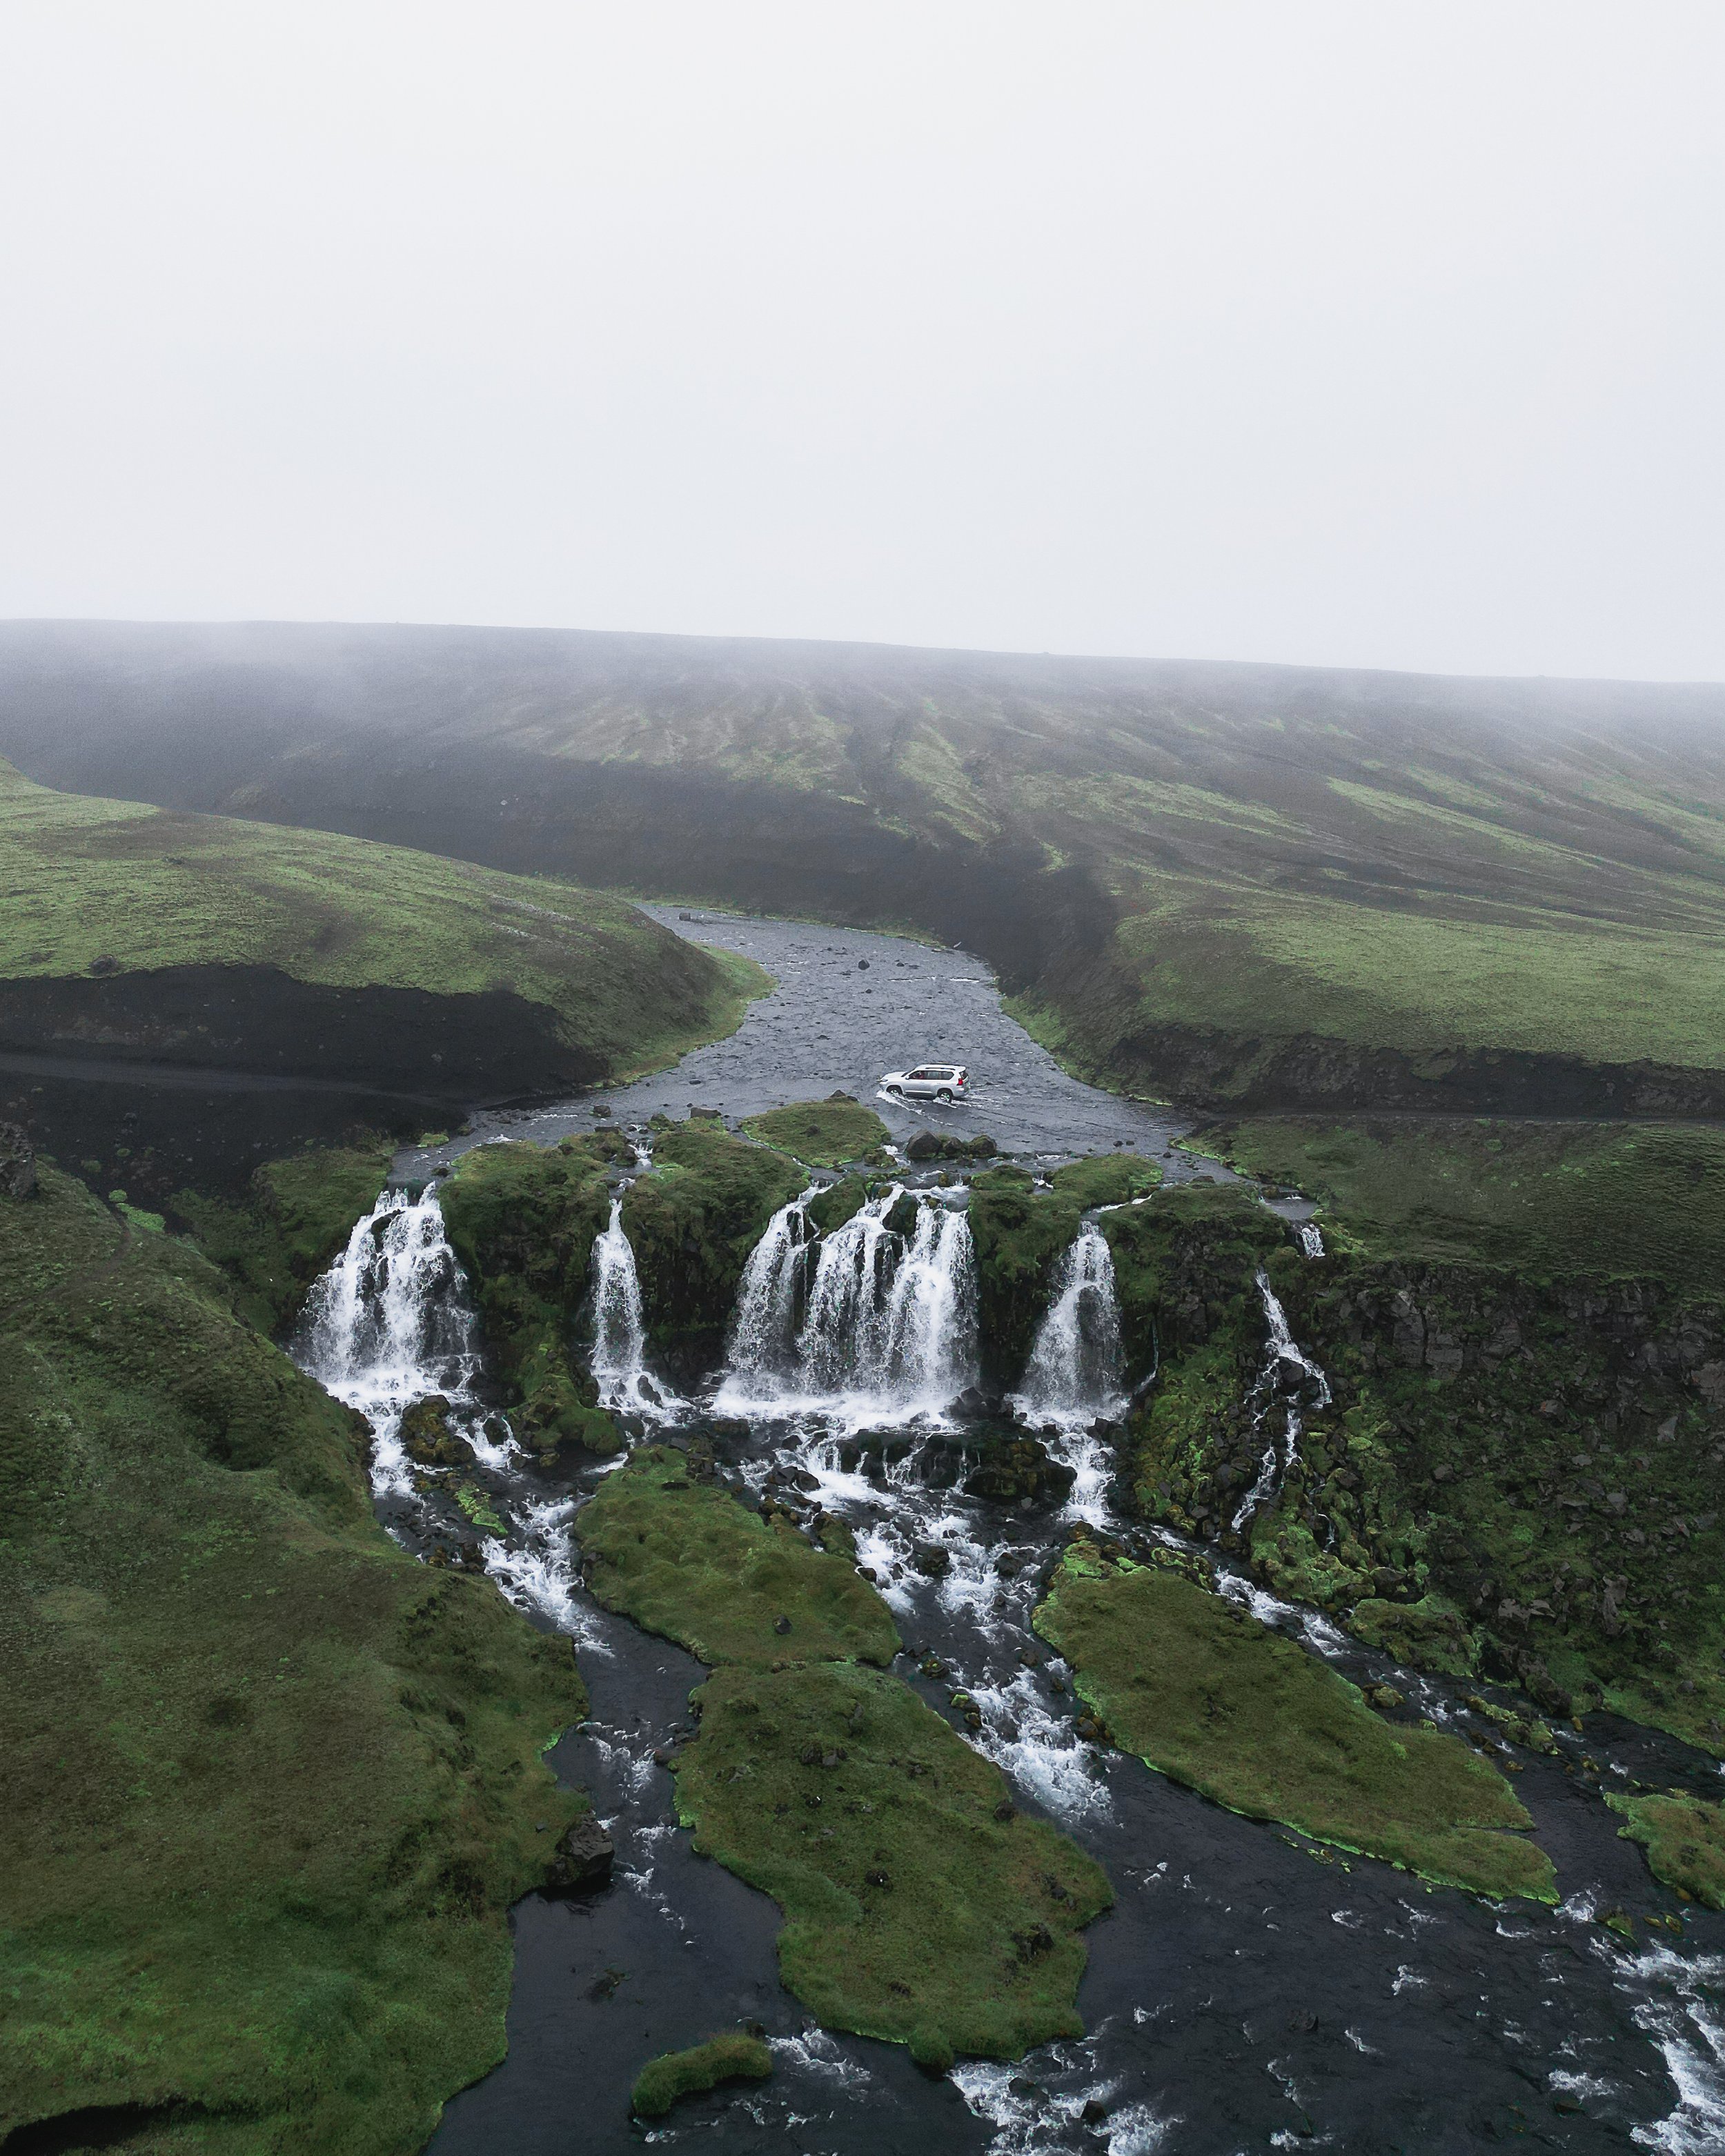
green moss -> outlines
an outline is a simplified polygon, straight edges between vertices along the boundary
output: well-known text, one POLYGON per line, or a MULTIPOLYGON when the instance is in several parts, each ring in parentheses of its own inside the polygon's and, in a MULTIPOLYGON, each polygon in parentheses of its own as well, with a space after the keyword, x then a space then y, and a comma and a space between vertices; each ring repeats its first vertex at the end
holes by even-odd
POLYGON ((831 1168, 871 1158, 887 1141, 891 1132, 874 1111, 852 1100, 798 1102, 748 1118, 742 1127, 750 1134, 812 1166, 831 1168))
POLYGON ((1532 1824, 1502 1776, 1456 1738, 1425 1727, 1390 1727, 1367 1708, 1358 1690, 1295 1643, 1268 1630, 1237 1606, 1164 1568, 1107 1564, 1081 1547, 1069 1551, 1034 1620, 1037 1630, 1074 1666, 1078 1691, 1106 1721, 1120 1743, 1161 1771, 1247 1816, 1280 1820, 1320 1840, 1395 1862, 1432 1879, 1487 1892, 1555 1900, 1551 1864, 1537 1846, 1512 1830, 1532 1824))
POLYGON ((604 1170, 626 1142, 618 1132, 597 1132, 551 1147, 513 1143, 478 1147, 462 1156, 440 1199, 449 1238, 473 1289, 481 1326, 521 1436, 549 1460, 564 1443, 578 1443, 604 1456, 615 1452, 621 1440, 574 1348, 574 1323, 588 1295, 592 1245, 608 1221, 610 1201, 604 1170))
POLYGON ((1725 1135, 1702 1125, 1532 1124, 1484 1118, 1475 1120, 1255 1118, 1209 1132, 1209 1144, 1246 1173, 1291 1183, 1322 1201, 1353 1248, 1374 1257, 1426 1262, 1471 1261, 1512 1265, 1524 1275, 1653 1277, 1698 1288, 1725 1281, 1725 1135))
POLYGON ((1135 1155, 1122 1152, 1086 1158, 1057 1168, 1050 1178, 1055 1190, 1084 1209, 1125 1204, 1158 1188, 1162 1181, 1161 1168, 1135 1155))
POLYGON ((338 1148, 315 1148, 263 1165, 256 1171, 246 1203, 234 1205, 187 1188, 174 1193, 172 1210, 191 1229, 203 1251, 236 1283, 246 1315, 264 1331, 276 1332, 291 1320, 310 1286, 341 1250, 354 1223, 371 1211, 387 1180, 393 1149, 382 1140, 338 1148))
POLYGON ((851 1175, 827 1188, 809 1201, 808 1210, 812 1220, 822 1234, 829 1234, 855 1216, 869 1198, 870 1186, 862 1177, 851 1175))
POLYGON ((1005 1166, 973 1178, 968 1216, 976 1266, 978 1315, 984 1357, 992 1375, 1009 1383, 1022 1375, 1036 1328, 1046 1308, 1055 1266, 1080 1229, 1081 1200, 1069 1192, 1037 1192, 1024 1171, 1005 1166))
POLYGON ((641 2071, 634 2085, 630 2107, 639 2117, 652 2119, 666 2116, 680 2099, 706 2092, 730 2080, 761 2081, 771 2076, 773 2056, 765 2041, 746 2032, 736 2031, 716 2035, 692 2047, 655 2057, 641 2071))
POLYGON ((1083 2031, 1073 2001, 1086 1958, 1079 1930, 1112 1899, 1101 1871, 1050 1826, 1011 1812, 1002 1777, 901 1682, 849 1662, 773 1672, 757 1666, 721 1668, 702 1690, 701 1737, 683 1756, 678 1779, 678 1812, 696 1830, 695 1846, 778 1900, 786 1916, 779 1947, 783 1979, 826 2026, 952 2052, 1014 2056, 1032 2045, 1083 2031))
POLYGON ((653 1173, 639 1178, 624 1199, 623 1224, 634 1251, 649 1337, 660 1353, 678 1367, 708 1368, 719 1358, 744 1265, 773 1212, 798 1194, 807 1182, 802 1169, 783 1154, 731 1136, 714 1122, 692 1116, 685 1124, 666 1124, 655 1134, 653 1173))
POLYGON ((84 977, 100 957, 127 972, 181 965, 274 965, 296 980, 334 985, 413 988, 449 996, 504 989, 549 1009, 564 1038, 591 1050, 614 1076, 633 1075, 735 1028, 749 997, 767 992, 771 977, 738 954, 716 955, 686 942, 616 898, 357 839, 54 792, 28 782, 0 758, 0 880, 9 896, 0 918, 0 978, 84 977))
POLYGON ((200 2146, 408 2152, 423 2144, 445 2097, 501 2059, 511 1963, 506 1907, 543 1874, 547 1837, 578 1809, 541 1763, 540 1748, 585 1709, 567 1641, 537 1636, 486 1583, 414 1564, 372 1518, 356 1421, 234 1315, 223 1276, 181 1242, 121 1229, 80 1187, 48 1170, 37 1200, 0 1203, 0 1707, 8 1734, 8 1861, 0 1881, 0 2072, 8 2125, 90 2105, 207 2106, 200 2146))
POLYGON ((688 1457, 667 1447, 634 1451, 624 1468, 607 1476, 576 1520, 578 1539, 593 1563, 588 1584, 602 1604, 624 1611, 647 1629, 676 1640, 708 1664, 857 1658, 885 1666, 899 1650, 898 1635, 886 1604, 846 1560, 818 1552, 780 1517, 773 1526, 712 1483, 690 1482, 688 1457))
POLYGON ((779 1951, 783 1980, 827 2025, 911 2044, 931 2062, 963 2051, 1012 2056, 1034 2043, 1082 2030, 1073 2002, 1085 1956, 1079 1931, 1111 1897, 1101 1871, 1053 1829, 1016 1815, 1002 1777, 904 1684, 864 1663, 889 1661, 898 1643, 888 1608, 842 1554, 820 1554, 782 1522, 771 1527, 721 1490, 691 1479, 689 1459, 665 1448, 636 1452, 576 1518, 598 1598, 720 1666, 696 1697, 701 1735, 678 1759, 678 1810, 697 1847, 776 1898, 786 1915, 779 1951))
POLYGON ((1637 1795, 1608 1794, 1605 1801, 1627 1821, 1619 1832, 1644 1846, 1651 1870, 1660 1881, 1712 1910, 1725 1909, 1725 1807, 1688 1795, 1676 1794, 1637 1795))

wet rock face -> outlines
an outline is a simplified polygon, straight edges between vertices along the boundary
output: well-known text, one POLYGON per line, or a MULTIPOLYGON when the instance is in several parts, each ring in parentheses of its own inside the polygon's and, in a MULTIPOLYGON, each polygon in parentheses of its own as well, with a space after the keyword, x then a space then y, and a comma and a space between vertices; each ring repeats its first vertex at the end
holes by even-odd
POLYGON ((593 1814, 587 1812, 572 1822, 559 1840, 547 1870, 544 1892, 552 1897, 565 1897, 593 1892, 609 1882, 614 1856, 614 1844, 593 1814))
POLYGON ((34 1151, 28 1135, 18 1125, 0 1122, 0 1197, 20 1200, 30 1199, 37 1194, 38 1182, 34 1151))

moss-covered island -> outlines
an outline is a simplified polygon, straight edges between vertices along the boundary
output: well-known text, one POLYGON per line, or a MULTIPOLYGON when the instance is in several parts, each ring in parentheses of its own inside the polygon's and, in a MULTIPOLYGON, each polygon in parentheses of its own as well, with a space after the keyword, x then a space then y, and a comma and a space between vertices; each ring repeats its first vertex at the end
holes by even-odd
POLYGON ((1122 1745, 1154 1768, 1235 1811, 1286 1824, 1314 1838, 1395 1863, 1433 1880, 1487 1893, 1556 1901, 1551 1862, 1524 1832, 1532 1822, 1501 1774, 1458 1738, 1430 1727, 1391 1725, 1369 1709, 1358 1689, 1296 1643, 1271 1631, 1239 1606, 1166 1567, 1110 1559, 1081 1543, 1069 1548, 1034 1618, 1035 1629, 1074 1666, 1076 1686, 1122 1745))
POLYGON ((582 1799, 556 1787, 540 1753, 585 1707, 568 1641, 536 1635, 486 1582, 414 1563, 372 1519, 357 1422, 239 1317, 225 1278, 185 1244, 121 1217, 72 1179, 44 1168, 35 1197, 0 1197, 0 1712, 7 1733, 6 1862, 0 1868, 0 2130, 91 2107, 130 2107, 164 2149, 409 2152, 424 2143, 446 2097, 501 2059, 511 1964, 506 1908, 543 1877, 555 1841, 582 1799))
POLYGON ((630 2107, 638 2117, 655 2120, 667 2116, 677 2102, 691 2096, 705 2093, 730 2080, 762 2081, 769 2077, 773 2071, 772 2054, 764 2041, 745 2031, 733 2031, 714 2035, 691 2047, 655 2058, 643 2069, 634 2084, 630 2107))
POLYGON ((1626 1820, 1620 1834, 1642 1845, 1653 1875, 1687 1898, 1713 1910, 1725 1909, 1725 1805, 1679 1793, 1635 1794, 1607 1794, 1606 1802, 1626 1820))
POLYGON ((686 1455, 659 1447, 636 1453, 577 1517, 597 1599, 689 1647, 715 1670, 696 1697, 701 1736, 678 1758, 678 1809, 696 1847, 777 1899, 787 1919, 778 1943, 783 1980, 827 2026, 906 2043, 922 2063, 943 2067, 959 2052, 1012 2057, 1036 2042, 1082 2031, 1073 2000, 1085 1959, 1081 1928, 1112 1899, 1100 1870, 1053 1829, 1015 1813, 1001 1774, 886 1667, 898 1645, 889 1610, 843 1555, 819 1553, 783 1522, 771 1526, 723 1490, 694 1477, 686 1455))

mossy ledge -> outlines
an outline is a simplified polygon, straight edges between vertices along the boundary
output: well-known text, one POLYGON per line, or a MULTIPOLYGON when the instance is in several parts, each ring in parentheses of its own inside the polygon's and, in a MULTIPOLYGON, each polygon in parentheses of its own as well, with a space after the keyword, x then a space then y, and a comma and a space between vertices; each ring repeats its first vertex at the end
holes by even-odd
POLYGON ((1081 1929, 1112 1899, 1101 1870, 1054 1829, 1016 1813, 1003 1779, 906 1685, 884 1671, 898 1644, 887 1606, 842 1555, 819 1553, 782 1521, 772 1526, 709 1481, 685 1455, 659 1448, 637 1453, 577 1517, 597 1599, 687 1646, 716 1668, 695 1699, 701 1733, 677 1758, 679 1817, 695 1830, 695 1847, 773 1897, 786 1916, 778 1946, 783 1979, 827 2027, 908 2044, 921 2063, 942 2069, 959 2053, 1015 2057, 1033 2044, 1082 2032, 1074 1999, 1086 1959, 1081 1929))
POLYGON ((1034 1620, 1036 1630, 1074 1666, 1076 1686, 1126 1749, 1231 1810, 1290 1825, 1315 1839, 1390 1861, 1436 1881, 1493 1895, 1557 1900, 1550 1860, 1522 1833, 1532 1822, 1502 1775, 1457 1738, 1425 1726, 1389 1725, 1367 1707, 1358 1690, 1296 1643, 1269 1630, 1243 1609, 1168 1568, 1106 1558, 1081 1543, 1069 1548, 1034 1620))
POLYGON ((1635 1795, 1607 1793, 1605 1802, 1626 1820, 1620 1835, 1642 1845, 1653 1875, 1684 1897, 1716 1911, 1725 1910, 1725 1806, 1675 1791, 1635 1795))
POLYGON ((557 1835, 583 1802, 555 1785, 541 1751, 586 1705, 567 1640, 537 1635, 487 1583, 414 1564, 372 1519, 357 1422, 237 1315, 224 1278, 182 1242, 121 1220, 71 1178, 44 1168, 37 1197, 0 1199, 0 1707, 8 1735, 8 1861, 1 1882, 0 2132, 94 2107, 129 2107, 190 2125, 199 2145, 311 2156, 337 2148, 406 2156, 430 2134, 445 2099, 501 2058, 512 1958, 506 1911, 542 1878, 557 1835))
POLYGON ((630 2107, 638 2117, 654 2120, 667 2116, 676 2102, 686 2097, 706 2092, 730 2080, 762 2081, 773 2073, 772 2054, 764 2041, 744 2030, 717 2034, 690 2048, 655 2057, 643 2069, 634 2084, 630 2107))

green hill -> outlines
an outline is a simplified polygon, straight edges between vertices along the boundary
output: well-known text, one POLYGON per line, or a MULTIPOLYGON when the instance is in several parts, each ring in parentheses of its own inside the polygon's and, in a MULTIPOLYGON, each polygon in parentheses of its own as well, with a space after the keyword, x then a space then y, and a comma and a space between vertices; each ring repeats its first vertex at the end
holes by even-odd
POLYGON ((321 826, 618 887, 926 930, 989 956, 1039 1029, 1070 1059, 1123 1083, 1222 1105, 1398 1105, 1611 1114, 1718 1113, 1725 1096, 1725 689, 1700 685, 1460 680, 1312 670, 543 632, 250 625, 215 629, 15 624, 0 631, 0 743, 42 778, 290 824, 321 826))

